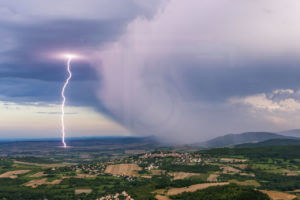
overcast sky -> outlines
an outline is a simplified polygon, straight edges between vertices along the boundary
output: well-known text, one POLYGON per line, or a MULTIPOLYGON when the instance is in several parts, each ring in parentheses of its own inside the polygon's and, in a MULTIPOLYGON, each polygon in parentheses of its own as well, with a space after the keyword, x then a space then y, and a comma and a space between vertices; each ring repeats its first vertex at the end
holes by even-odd
POLYGON ((67 136, 128 135, 155 135, 167 140, 177 142, 192 142, 201 141, 220 135, 250 131, 278 131, 299 128, 300 112, 300 33, 299 14, 300 4, 299 0, 240 0, 191 0, 187 1, 177 0, 54 0, 1 0, 0 6, 0 138, 35 137, 60 137, 60 91, 66 76, 66 60, 59 59, 60 54, 68 52, 80 55, 83 59, 72 60, 73 77, 66 91, 67 100, 66 117, 67 136))

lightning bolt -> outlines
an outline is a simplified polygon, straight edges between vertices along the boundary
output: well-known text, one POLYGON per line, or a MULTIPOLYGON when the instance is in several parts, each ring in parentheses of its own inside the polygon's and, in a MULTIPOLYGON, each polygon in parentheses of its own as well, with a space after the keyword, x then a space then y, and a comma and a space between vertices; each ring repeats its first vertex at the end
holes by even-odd
POLYGON ((67 146, 65 140, 65 128, 64 119, 65 111, 64 109, 66 101, 65 92, 65 90, 69 82, 72 77, 72 73, 70 69, 71 66, 72 56, 69 56, 67 62, 67 67, 68 77, 65 82, 62 88, 61 94, 62 98, 61 111, 61 123, 62 139, 63 147, 66 148, 67 146))

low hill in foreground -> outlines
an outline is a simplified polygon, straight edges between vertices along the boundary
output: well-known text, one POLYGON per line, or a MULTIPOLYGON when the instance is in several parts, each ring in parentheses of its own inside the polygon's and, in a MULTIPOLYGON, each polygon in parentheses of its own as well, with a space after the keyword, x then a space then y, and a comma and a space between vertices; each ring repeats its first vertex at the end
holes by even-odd
POLYGON ((258 159, 266 159, 270 158, 279 159, 292 159, 299 158, 300 156, 300 145, 285 145, 281 146, 268 146, 250 147, 246 147, 240 148, 232 147, 217 148, 206 150, 204 152, 211 155, 212 156, 217 156, 221 157, 223 156, 227 157, 242 156, 246 158, 257 160, 258 159))
POLYGON ((300 139, 270 139, 272 140, 268 140, 256 143, 247 143, 236 145, 235 147, 241 148, 246 147, 253 147, 270 146, 274 146, 291 145, 295 145, 300 144, 300 139))
POLYGON ((171 199, 180 200, 193 200, 197 199, 206 200, 212 200, 210 199, 219 200, 237 199, 248 200, 270 200, 270 198, 265 194, 259 191, 249 187, 235 185, 231 183, 231 185, 220 186, 210 187, 206 189, 202 190, 199 190, 195 192, 185 192, 179 195, 171 196, 171 199))

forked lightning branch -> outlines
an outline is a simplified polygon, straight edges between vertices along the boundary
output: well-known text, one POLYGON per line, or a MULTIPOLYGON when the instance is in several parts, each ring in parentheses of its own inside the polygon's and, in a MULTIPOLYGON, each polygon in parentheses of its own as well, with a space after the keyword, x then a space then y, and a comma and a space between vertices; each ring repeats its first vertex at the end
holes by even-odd
POLYGON ((63 147, 66 148, 67 146, 65 139, 66 134, 65 129, 65 123, 64 119, 65 115, 65 109, 66 99, 65 92, 67 85, 68 87, 69 82, 72 77, 71 67, 71 63, 72 59, 76 56, 72 55, 69 54, 64 56, 67 58, 67 70, 68 76, 62 88, 61 94, 62 98, 61 109, 61 132, 63 147))

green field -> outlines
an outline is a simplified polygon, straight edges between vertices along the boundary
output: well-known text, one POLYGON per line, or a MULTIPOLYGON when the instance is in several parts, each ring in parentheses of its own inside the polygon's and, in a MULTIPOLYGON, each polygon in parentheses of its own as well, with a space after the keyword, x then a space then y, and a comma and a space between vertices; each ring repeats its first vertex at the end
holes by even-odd
MULTIPOLYGON (((12 200, 19 199, 56 199, 95 199, 112 194, 120 193, 124 191, 134 199, 139 200, 152 200, 157 195, 169 196, 170 199, 194 199, 197 195, 207 199, 217 200, 234 199, 248 199, 243 197, 262 199, 270 199, 258 190, 277 191, 293 195, 296 199, 299 192, 296 191, 300 188, 300 146, 281 146, 279 147, 232 148, 221 148, 206 150, 177 152, 171 149, 167 151, 163 148, 158 147, 145 153, 139 154, 131 154, 125 153, 126 148, 118 150, 118 156, 105 154, 105 159, 100 158, 103 152, 99 151, 97 156, 95 152, 86 150, 73 151, 67 150, 68 155, 65 160, 52 153, 45 156, 10 155, 0 159, 0 199, 12 200), (185 190, 181 188, 209 184, 212 179, 214 184, 219 182, 231 184, 227 186, 210 187, 206 189, 196 190, 192 192, 183 192, 177 195, 166 195, 170 189, 185 190), (134 172, 126 168, 109 173, 106 172, 107 166, 112 165, 120 166, 117 164, 126 164, 121 166, 126 166, 131 163, 140 168, 138 172, 134 172), (82 153, 86 159, 95 156, 97 160, 80 160, 82 153), (77 194, 77 189, 89 192, 77 194), (179 178, 174 179, 173 173, 178 173, 179 178), (30 170, 18 174, 19 170, 30 170), (127 170, 127 176, 121 173, 127 170), (215 199, 211 198, 211 194, 215 194, 215 199)), ((130 144, 130 149, 134 145, 130 144)))

